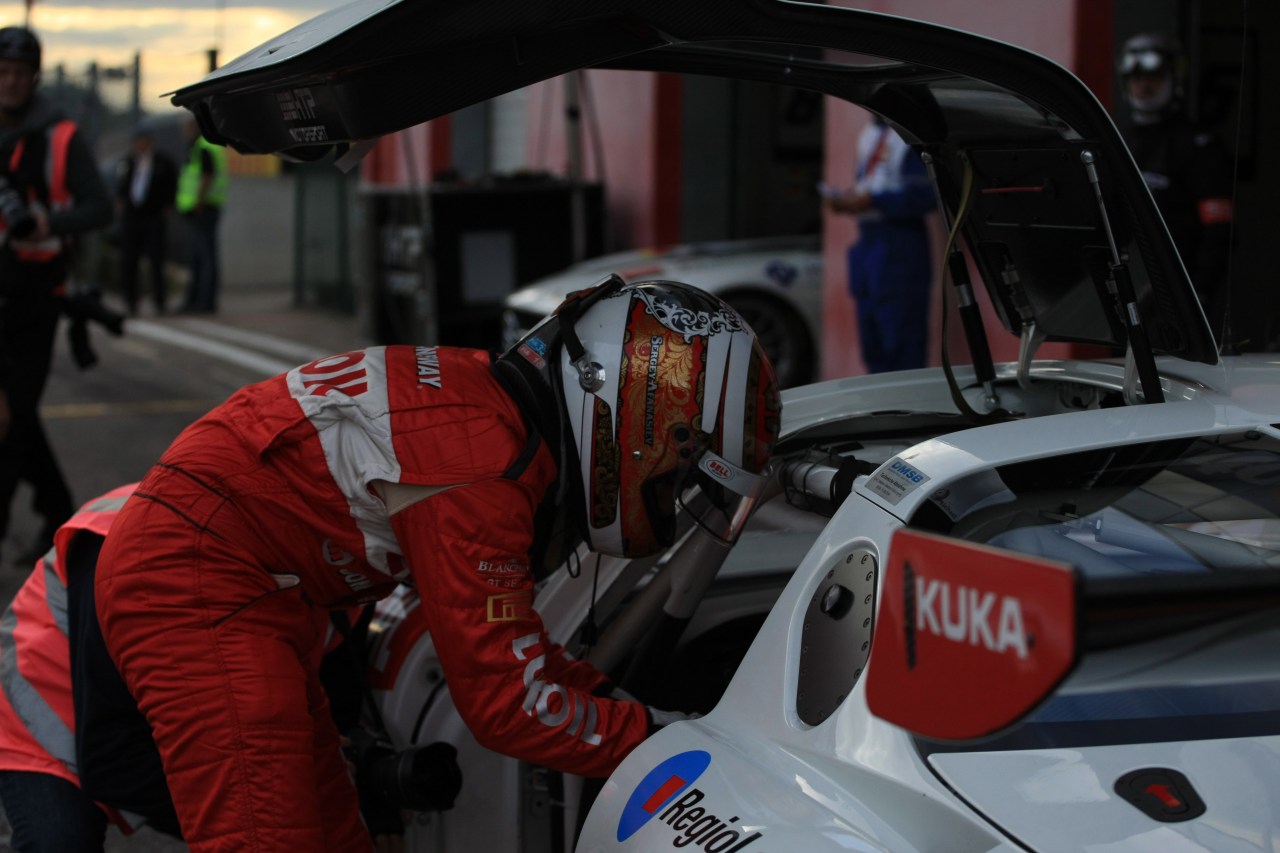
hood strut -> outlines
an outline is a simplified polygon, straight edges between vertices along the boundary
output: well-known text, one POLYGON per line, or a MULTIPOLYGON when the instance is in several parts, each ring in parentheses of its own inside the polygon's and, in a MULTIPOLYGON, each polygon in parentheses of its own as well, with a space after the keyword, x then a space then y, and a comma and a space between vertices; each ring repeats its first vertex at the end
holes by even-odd
POLYGON ((1129 351, 1137 370, 1145 403, 1163 403, 1163 394, 1150 343, 1139 312, 1129 268, 1119 253, 1104 200, 1093 151, 1084 150, 1079 155, 1094 193, 1111 256, 1106 284, 1108 291, 1114 299, 1127 333, 1129 351))
MULTIPOLYGON (((946 261, 951 279, 956 292, 958 309, 976 377, 984 389, 985 403, 989 410, 997 407, 999 403, 994 387, 995 374, 994 365, 980 311, 969 276, 967 260, 955 241, 949 241, 950 251, 946 261)), ((935 193, 938 210, 944 226, 948 233, 953 233, 954 224, 951 220, 945 198, 938 180, 935 161, 931 153, 923 152, 921 156, 935 193)))

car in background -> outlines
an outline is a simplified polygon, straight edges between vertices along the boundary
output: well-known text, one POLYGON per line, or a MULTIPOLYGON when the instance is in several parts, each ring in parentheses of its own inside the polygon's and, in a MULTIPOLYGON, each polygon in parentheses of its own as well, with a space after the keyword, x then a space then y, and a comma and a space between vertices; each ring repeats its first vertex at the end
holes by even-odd
MULTIPOLYGON (((514 0, 452 5, 388 1, 336 9, 177 93, 212 137, 260 152, 365 139, 576 68, 703 73, 799 86, 861 105, 884 117, 921 153, 939 195, 947 238, 955 354, 939 367, 834 380, 786 390, 772 486, 737 545, 728 550, 691 523, 667 554, 638 561, 603 559, 552 575, 534 600, 549 632, 642 700, 710 709, 652 734, 602 784, 474 751, 425 639, 411 643, 380 701, 397 744, 457 743, 465 781, 453 809, 421 813, 406 840, 412 850, 568 851, 845 851, 1274 850, 1280 770, 1280 364, 1271 356, 1222 354, 1149 190, 1109 116, 1080 80, 1044 56, 955 29, 833 5, 775 0, 598 0, 535 4, 514 0), (1045 341, 1083 345, 1080 357, 1038 358, 1045 341), (993 363, 992 341, 1019 341, 1016 360, 993 363)), ((583 732, 589 721, 549 701, 544 710, 583 732)))
POLYGON ((586 260, 522 288, 507 297, 503 319, 503 346, 510 346, 541 319, 555 309, 569 292, 588 286, 614 272, 626 280, 667 279, 688 283, 721 296, 742 315, 763 343, 783 388, 813 381, 822 334, 821 317, 823 263, 818 234, 745 240, 703 242, 609 254, 586 260))

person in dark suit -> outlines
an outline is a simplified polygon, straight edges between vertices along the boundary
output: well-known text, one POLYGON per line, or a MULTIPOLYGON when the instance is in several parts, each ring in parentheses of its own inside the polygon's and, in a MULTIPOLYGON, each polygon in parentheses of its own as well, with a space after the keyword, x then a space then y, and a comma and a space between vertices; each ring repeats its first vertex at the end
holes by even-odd
POLYGON ((130 315, 137 315, 139 301, 138 282, 140 262, 143 257, 147 259, 151 280, 153 306, 157 315, 164 314, 166 307, 166 285, 164 273, 166 238, 166 216, 173 205, 176 191, 177 171, 174 161, 156 147, 151 132, 145 128, 138 128, 132 137, 130 153, 120 163, 116 191, 120 225, 121 284, 126 305, 130 315))

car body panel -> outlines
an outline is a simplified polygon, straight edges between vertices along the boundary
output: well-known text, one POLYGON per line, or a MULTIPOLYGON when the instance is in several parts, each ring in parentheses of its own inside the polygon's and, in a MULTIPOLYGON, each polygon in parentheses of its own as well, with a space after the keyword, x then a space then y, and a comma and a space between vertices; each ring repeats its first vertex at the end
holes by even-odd
POLYGON ((606 784, 588 818, 579 853, 621 849, 656 850, 685 845, 694 850, 792 850, 905 851, 938 849, 1014 850, 996 834, 975 825, 951 795, 939 785, 926 792, 813 755, 776 748, 776 744, 744 742, 703 722, 672 725, 670 733, 641 745, 606 784), (685 784, 659 791, 674 778, 685 784))
POLYGON ((680 281, 714 293, 722 293, 727 290, 760 290, 783 298, 801 312, 811 330, 820 332, 820 314, 822 267, 819 242, 816 236, 687 244, 665 249, 647 249, 609 254, 578 263, 555 275, 528 284, 506 299, 506 307, 539 318, 554 311, 569 292, 606 275, 616 273, 628 280, 661 278, 680 281))
MULTIPOLYGON (((1252 754, 1245 782, 1269 789, 1276 738, 1269 736, 1178 743, 1130 744, 1079 751, 986 753, 978 743, 968 752, 932 753, 925 764, 911 735, 869 713, 863 682, 858 680, 834 714, 816 726, 805 725, 795 709, 803 664, 806 607, 828 575, 855 554, 869 550, 883 566, 893 534, 937 488, 997 464, 1088 448, 1266 426, 1280 417, 1280 388, 1264 357, 1235 368, 1193 368, 1185 381, 1189 399, 1176 403, 1101 410, 972 428, 926 440, 900 453, 931 479, 893 504, 868 485, 876 474, 861 479, 809 551, 761 629, 715 711, 704 720, 678 724, 656 734, 611 777, 611 790, 630 792, 663 757, 727 740, 744 752, 758 749, 772 755, 822 756, 851 773, 872 775, 878 782, 937 797, 951 791, 972 807, 974 821, 991 821, 1008 832, 1013 849, 1079 849, 1082 836, 1098 849, 1270 850, 1271 813, 1228 768, 1252 754), (1112 792, 1099 799, 1096 779, 1088 797, 1073 800, 1073 776, 1117 780, 1123 773, 1146 766, 1181 768, 1206 800, 1242 799, 1211 821, 1193 821, 1181 828, 1158 824, 1112 792), (1047 804, 1024 815, 1019 790, 1047 786, 1047 804), (1216 380, 1229 395, 1230 380, 1243 381, 1242 406, 1203 383, 1216 380), (1249 839, 1228 843, 1222 832, 1238 817, 1249 828, 1249 839), (1091 815, 1089 805, 1101 802, 1107 807, 1085 833, 1068 829, 1091 815)), ((827 398, 813 411, 850 411, 847 395, 875 411, 876 393, 861 393, 882 380, 865 377, 801 389, 785 399, 785 431, 823 426, 822 418, 800 406, 786 407, 792 399, 827 398)), ((619 809, 616 798, 611 806, 598 805, 588 821, 579 850, 603 849, 619 809)), ((767 774, 770 785, 785 784, 791 797, 817 796, 812 779, 792 766, 774 766, 767 774)), ((867 836, 810 837, 802 849, 837 851, 868 842, 867 836)), ((735 804, 740 811, 788 801, 779 792, 744 792, 739 785, 735 804)), ((986 849, 986 845, 946 847, 943 835, 930 844, 888 843, 889 849, 986 849)), ((866 779, 845 780, 844 791, 856 797, 867 793, 866 779)), ((661 851, 671 840, 629 843, 624 849, 661 851)), ((860 666, 858 653, 850 648, 846 666, 860 666)), ((930 817, 925 825, 946 827, 930 817)))
POLYGON ((1273 802, 1265 794, 1280 767, 1280 737, 1211 740, 1071 749, 934 754, 929 759, 946 783, 961 791, 976 810, 988 815, 1022 843, 1039 851, 1146 850, 1225 853, 1271 848, 1280 830, 1273 802), (1193 821, 1156 822, 1116 792, 1117 781, 1135 769, 1177 767, 1211 807, 1193 821))

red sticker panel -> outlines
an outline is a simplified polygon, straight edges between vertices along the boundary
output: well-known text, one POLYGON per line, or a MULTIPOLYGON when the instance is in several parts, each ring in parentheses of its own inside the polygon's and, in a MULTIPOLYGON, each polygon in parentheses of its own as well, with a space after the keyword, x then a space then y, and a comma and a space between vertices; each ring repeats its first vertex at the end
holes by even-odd
POLYGON ((881 599, 867 672, 867 694, 870 710, 878 716, 925 737, 947 740, 968 740, 992 734, 1016 722, 1043 701, 1071 670, 1077 659, 1076 575, 1067 564, 915 531, 900 530, 894 535, 882 583, 881 599))

